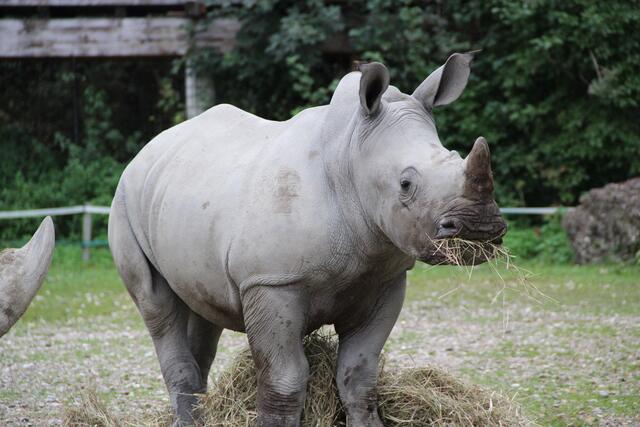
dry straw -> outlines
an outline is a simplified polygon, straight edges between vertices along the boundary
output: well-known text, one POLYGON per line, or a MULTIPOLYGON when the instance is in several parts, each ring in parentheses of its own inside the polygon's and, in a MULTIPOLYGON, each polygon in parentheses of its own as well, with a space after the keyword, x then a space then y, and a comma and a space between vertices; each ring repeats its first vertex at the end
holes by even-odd
POLYGON ((65 405, 63 413, 62 425, 66 427, 170 427, 172 424, 172 415, 168 409, 160 410, 156 410, 153 412, 148 412, 141 417, 136 417, 131 415, 119 416, 112 412, 102 400, 94 387, 80 391, 80 395, 72 402, 65 405))
POLYGON ((76 399, 73 403, 65 406, 64 413, 63 425, 67 426, 88 427, 92 426, 109 427, 118 427, 121 425, 117 418, 107 409, 106 405, 102 402, 94 388, 83 391, 80 398, 76 399))
MULTIPOLYGON (((523 426, 532 424, 521 414, 519 407, 513 400, 493 391, 461 381, 442 370, 431 367, 396 369, 386 369, 381 362, 378 389, 379 410, 385 426, 523 426)), ((254 426, 256 418, 256 381, 254 365, 249 350, 244 350, 236 358, 230 367, 222 373, 208 394, 202 397, 200 407, 203 423, 207 426, 254 426)), ((302 422, 303 427, 345 426, 345 415, 339 400, 334 378, 337 344, 333 336, 315 333, 305 339, 305 351, 310 364, 310 375, 302 422)), ((118 419, 110 414, 93 393, 85 393, 83 398, 73 405, 66 408, 64 424, 68 426, 95 426, 104 427, 137 426, 169 426, 171 420, 165 415, 148 417, 144 419, 118 419)))

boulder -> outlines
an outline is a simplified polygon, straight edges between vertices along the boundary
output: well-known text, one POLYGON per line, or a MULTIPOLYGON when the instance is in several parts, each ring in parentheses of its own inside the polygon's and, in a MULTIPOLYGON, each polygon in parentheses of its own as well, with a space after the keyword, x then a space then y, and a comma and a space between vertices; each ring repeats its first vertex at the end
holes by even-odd
POLYGON ((637 257, 640 250, 640 176, 621 183, 613 183, 597 189, 592 189, 581 197, 579 206, 567 213, 563 220, 563 226, 567 233, 572 244, 577 262, 582 264, 587 263, 595 263, 609 260, 620 261, 632 261, 637 257))

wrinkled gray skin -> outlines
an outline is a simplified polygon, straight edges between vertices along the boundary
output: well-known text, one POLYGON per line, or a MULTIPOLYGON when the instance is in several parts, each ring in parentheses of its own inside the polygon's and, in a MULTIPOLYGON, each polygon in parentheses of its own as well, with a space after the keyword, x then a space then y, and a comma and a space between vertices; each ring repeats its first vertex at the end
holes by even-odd
POLYGON ((506 229, 493 198, 488 146, 480 137, 467 160, 444 148, 439 141, 431 111, 458 98, 467 83, 471 55, 453 55, 409 96, 390 86, 387 69, 379 63, 368 64, 342 78, 329 105, 308 109, 284 123, 265 120, 228 105, 220 105, 159 135, 143 149, 124 171, 113 201, 109 225, 109 241, 118 270, 151 333, 178 424, 192 424, 197 417, 192 410, 196 393, 203 393, 222 329, 246 331, 258 373, 258 426, 298 426, 309 372, 302 345, 303 336, 323 325, 333 324, 339 336, 337 384, 351 426, 382 426, 377 411, 375 387, 379 354, 401 310, 405 291, 405 275, 417 259, 436 264, 443 261, 435 252, 431 239, 457 236, 481 240, 499 239, 506 229))
POLYGON ((27 309, 30 303, 39 289, 48 271, 51 261, 55 244, 55 235, 53 223, 50 217, 46 217, 41 224, 29 242, 20 249, 7 249, 0 252, 0 337, 7 333, 27 309))

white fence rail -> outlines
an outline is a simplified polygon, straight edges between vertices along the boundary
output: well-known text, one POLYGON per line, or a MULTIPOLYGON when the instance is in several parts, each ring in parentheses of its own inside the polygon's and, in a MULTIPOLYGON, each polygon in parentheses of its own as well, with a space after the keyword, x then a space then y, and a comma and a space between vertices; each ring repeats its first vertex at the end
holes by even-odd
POLYGON ((104 214, 108 215, 110 211, 109 207, 85 205, 55 208, 51 208, 28 210, 4 211, 0 211, 0 219, 10 219, 21 218, 36 217, 53 216, 68 215, 88 213, 91 214, 104 214))
POLYGON ((558 212, 564 212, 573 209, 572 207, 508 207, 504 208, 500 208, 501 213, 508 215, 550 215, 554 214, 558 212))
MULTIPOLYGON (((0 211, 0 220, 5 219, 13 219, 34 217, 55 216, 83 214, 82 229, 83 261, 88 262, 90 258, 90 248, 92 245, 92 215, 108 215, 111 208, 104 206, 95 206, 88 204, 75 206, 27 210, 5 211, 0 211)), ((551 215, 561 211, 566 211, 573 208, 561 207, 508 207, 500 209, 503 214, 508 215, 551 215)))
POLYGON ((13 219, 34 217, 57 216, 83 214, 82 230, 83 261, 88 262, 90 258, 90 248, 92 244, 92 226, 93 224, 92 215, 96 214, 101 215, 108 215, 110 211, 110 207, 100 206, 95 206, 88 204, 76 206, 64 207, 27 210, 7 211, 0 211, 0 220, 5 219, 13 219))

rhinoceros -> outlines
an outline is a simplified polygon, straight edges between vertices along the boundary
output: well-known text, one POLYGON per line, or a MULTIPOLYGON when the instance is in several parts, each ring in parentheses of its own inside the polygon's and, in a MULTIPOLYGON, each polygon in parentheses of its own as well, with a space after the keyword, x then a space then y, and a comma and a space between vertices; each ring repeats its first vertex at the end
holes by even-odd
POLYGON ((0 337, 7 333, 27 309, 32 300, 44 281, 50 265, 55 244, 55 235, 53 222, 50 217, 46 217, 28 243, 18 249, 6 249, 0 252, 0 337))
POLYGON ((436 265, 444 261, 434 248, 433 240, 456 236, 479 241, 498 241, 507 229, 492 195, 493 183, 487 142, 479 137, 466 160, 441 145, 431 110, 457 100, 468 82, 471 54, 454 54, 409 96, 390 85, 388 69, 380 63, 364 64, 341 79, 329 104, 305 110, 285 122, 266 120, 230 105, 217 105, 196 117, 165 131, 148 143, 125 169, 114 196, 109 223, 109 243, 118 270, 151 335, 175 415, 175 425, 188 425, 197 421, 196 394, 203 393, 222 329, 246 332, 257 371, 258 426, 299 426, 309 368, 303 350, 303 337, 323 325, 334 325, 339 341, 336 381, 350 426, 382 426, 376 403, 377 366, 380 352, 401 310, 405 293, 406 273, 419 260, 436 265))

